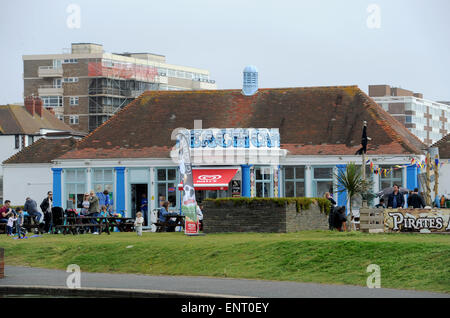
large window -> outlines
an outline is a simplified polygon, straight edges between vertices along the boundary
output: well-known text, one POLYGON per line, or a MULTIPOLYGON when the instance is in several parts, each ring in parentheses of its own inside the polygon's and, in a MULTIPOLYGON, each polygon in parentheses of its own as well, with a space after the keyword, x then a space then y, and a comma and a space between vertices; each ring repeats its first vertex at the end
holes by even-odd
POLYGON ((305 166, 285 166, 284 171, 285 197, 305 197, 305 187, 304 176, 305 166))
POLYGON ((93 168, 92 180, 93 188, 98 197, 100 201, 100 205, 105 205, 106 196, 102 193, 106 190, 108 191, 109 201, 110 205, 112 205, 113 200, 114 178, 113 169, 109 168, 93 168))
POLYGON ((313 167, 313 195, 316 197, 323 197, 326 192, 333 193, 333 167, 313 167))
POLYGON ((86 186, 86 169, 65 169, 64 173, 65 177, 65 190, 66 208, 81 208, 84 194, 87 191, 86 186))
POLYGON ((256 197, 271 197, 272 195, 272 179, 271 168, 269 167, 255 167, 255 172, 256 197))
POLYGON ((176 192, 177 180, 176 174, 177 168, 161 168, 157 170, 157 186, 158 206, 160 207, 164 201, 170 201, 172 208, 177 206, 176 192))
POLYGON ((62 107, 63 105, 63 97, 61 96, 40 96, 43 102, 43 106, 48 107, 62 107))
POLYGON ((381 169, 392 169, 391 173, 386 173, 386 177, 383 172, 380 175, 380 185, 381 189, 383 189, 391 187, 395 184, 399 185, 401 187, 403 183, 402 175, 403 177, 402 169, 395 169, 394 171, 394 167, 390 166, 380 166, 381 169))

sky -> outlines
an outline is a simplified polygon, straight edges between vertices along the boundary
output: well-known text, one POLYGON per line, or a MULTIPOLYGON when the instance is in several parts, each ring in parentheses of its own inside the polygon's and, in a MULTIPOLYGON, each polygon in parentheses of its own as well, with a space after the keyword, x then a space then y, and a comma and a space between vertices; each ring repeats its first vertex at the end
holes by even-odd
POLYGON ((21 0, 8 1, 2 0, 0 4, 0 104, 23 102, 23 66, 22 55, 35 54, 56 54, 76 42, 90 42, 103 44, 105 52, 150 52, 165 55, 167 63, 208 69, 219 89, 242 88, 242 69, 247 65, 255 65, 259 71, 259 86, 263 88, 348 85, 357 85, 367 93, 369 84, 386 84, 407 89, 424 94, 425 99, 450 101, 450 18, 450 0, 317 0, 313 1, 261 0, 224 0, 152 1, 146 0, 109 1, 21 0))

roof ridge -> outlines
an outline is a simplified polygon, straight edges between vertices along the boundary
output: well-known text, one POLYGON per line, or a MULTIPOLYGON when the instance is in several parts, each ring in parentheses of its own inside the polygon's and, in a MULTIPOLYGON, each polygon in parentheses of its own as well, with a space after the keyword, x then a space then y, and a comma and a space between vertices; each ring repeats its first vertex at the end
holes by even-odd
POLYGON ((436 147, 443 143, 446 139, 447 141, 450 136, 450 133, 448 133, 448 134, 444 136, 439 140, 435 142, 435 143, 430 146, 431 147, 436 147))

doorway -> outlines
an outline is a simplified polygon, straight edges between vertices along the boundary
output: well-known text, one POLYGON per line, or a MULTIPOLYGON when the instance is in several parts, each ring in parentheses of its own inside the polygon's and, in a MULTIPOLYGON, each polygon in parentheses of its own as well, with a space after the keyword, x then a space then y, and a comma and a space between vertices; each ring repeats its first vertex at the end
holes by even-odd
POLYGON ((148 184, 131 184, 131 217, 135 218, 138 211, 142 212, 144 219, 144 226, 148 226, 148 218, 149 220, 148 211, 148 184))

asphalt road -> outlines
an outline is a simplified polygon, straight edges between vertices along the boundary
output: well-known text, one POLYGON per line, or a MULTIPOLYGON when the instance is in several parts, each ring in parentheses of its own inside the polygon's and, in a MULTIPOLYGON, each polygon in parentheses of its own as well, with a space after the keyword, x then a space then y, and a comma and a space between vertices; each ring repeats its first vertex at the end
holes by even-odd
MULTIPOLYGON (((446 294, 389 289, 372 289, 356 286, 287 282, 217 278, 174 276, 154 276, 127 274, 117 274, 87 273, 81 272, 81 287, 97 288, 153 290, 221 295, 252 297, 275 298, 283 297, 290 298, 334 298, 338 297, 365 298, 396 298, 401 297, 412 298, 446 297, 450 299, 450 294, 446 294)), ((66 287, 66 281, 70 273, 60 270, 55 270, 13 266, 5 266, 5 278, 0 279, 0 285, 29 286, 41 286, 66 287)))

